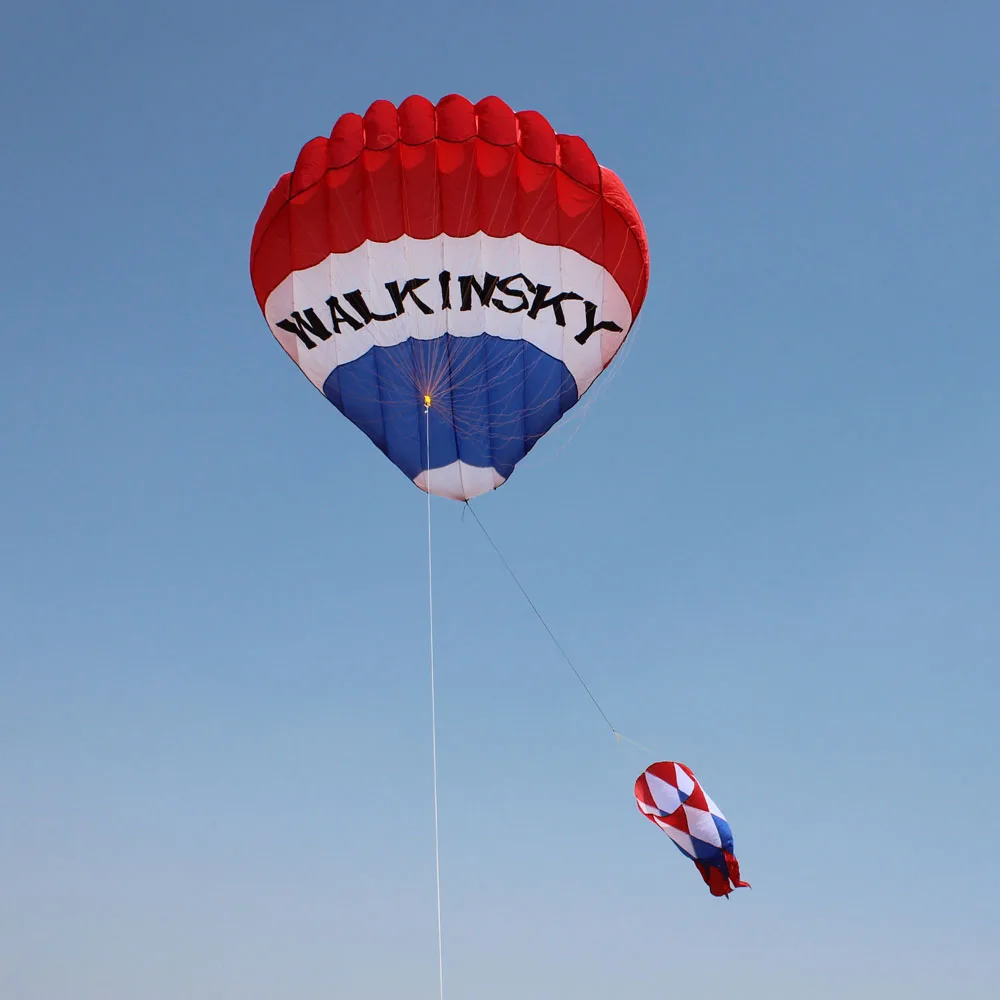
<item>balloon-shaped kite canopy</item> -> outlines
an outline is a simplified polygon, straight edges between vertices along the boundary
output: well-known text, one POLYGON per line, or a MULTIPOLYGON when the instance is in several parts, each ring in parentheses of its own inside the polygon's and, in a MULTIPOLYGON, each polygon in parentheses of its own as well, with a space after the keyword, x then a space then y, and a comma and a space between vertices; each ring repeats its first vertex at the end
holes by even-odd
POLYGON ((293 172, 280 178, 258 219, 251 246, 251 277, 259 304, 275 337, 314 385, 373 441, 419 488, 464 501, 501 485, 531 448, 579 399, 619 350, 641 307, 648 285, 648 249, 641 219, 620 179, 598 163, 582 138, 557 134, 537 111, 514 112, 495 96, 474 104, 453 94, 435 105, 416 95, 397 106, 377 100, 364 115, 346 114, 337 121, 329 138, 315 138, 302 149, 293 172))
POLYGON ((639 810, 668 835, 682 853, 694 862, 713 896, 728 896, 735 887, 749 887, 749 883, 741 880, 739 864, 733 852, 733 839, 730 827, 720 809, 705 792, 690 768, 680 762, 662 761, 650 765, 635 781, 635 797, 639 810))

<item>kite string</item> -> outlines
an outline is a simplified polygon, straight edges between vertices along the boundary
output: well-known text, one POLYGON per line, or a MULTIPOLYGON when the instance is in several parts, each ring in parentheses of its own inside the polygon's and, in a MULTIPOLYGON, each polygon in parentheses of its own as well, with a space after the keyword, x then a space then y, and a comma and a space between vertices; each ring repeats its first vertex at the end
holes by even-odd
POLYGON ((518 578, 469 501, 465 500, 465 504, 496 554, 563 658, 617 741, 623 741, 638 746, 635 742, 621 735, 613 724, 565 650, 518 578))
POLYGON ((427 547, 430 656, 430 675, 433 788, 434 835, 436 893, 437 939, 439 983, 439 1000, 444 999, 443 980, 443 964, 440 871, 438 793, 436 730, 436 701, 435 678, 433 590, 431 514, 431 483, 429 417, 430 405, 425 402, 425 427, 427 470, 426 490, 427 494, 427 547))

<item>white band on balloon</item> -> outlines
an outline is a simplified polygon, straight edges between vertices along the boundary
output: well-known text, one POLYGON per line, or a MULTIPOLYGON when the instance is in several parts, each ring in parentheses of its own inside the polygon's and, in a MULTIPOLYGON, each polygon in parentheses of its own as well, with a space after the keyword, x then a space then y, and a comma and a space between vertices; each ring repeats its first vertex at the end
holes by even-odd
POLYGON ((470 466, 459 459, 449 465, 422 472, 414 480, 415 485, 426 492, 430 481, 434 495, 459 500, 470 499, 497 488, 506 481, 495 469, 470 466))
MULTIPOLYGON (((565 364, 582 394, 610 361, 629 329, 633 318, 627 298, 611 275, 600 265, 570 249, 536 243, 519 234, 501 238, 478 234, 466 237, 441 236, 423 241, 405 235, 390 243, 367 242, 347 253, 331 254, 317 265, 288 275, 267 298, 264 312, 273 334, 314 385, 321 389, 333 369, 365 355, 374 346, 390 347, 412 338, 433 340, 447 333, 457 337, 476 337, 485 332, 509 340, 523 339, 565 364), (547 299, 562 293, 575 293, 581 298, 561 301, 560 308, 543 307, 530 319, 528 308, 506 313, 494 303, 498 299, 512 309, 521 304, 517 296, 494 292, 483 306, 475 289, 471 293, 471 309, 463 311, 458 277, 469 274, 482 286, 488 273, 501 279, 521 273, 535 286, 548 286, 547 299), (331 312, 326 300, 337 295, 338 306, 356 321, 360 318, 344 296, 359 289, 370 312, 390 318, 370 320, 358 330, 341 320, 340 330, 325 340, 310 337, 315 346, 309 349, 296 334, 276 325, 309 308, 332 332, 331 312), (410 296, 405 298, 400 316, 385 285, 394 282, 401 291, 409 280, 428 278, 414 293, 433 311, 426 315, 410 296), (439 275, 449 271, 450 308, 444 308, 439 275), (598 329, 580 343, 576 338, 592 325, 615 323, 621 330, 598 329), (594 307, 588 320, 587 301, 594 307), (560 309, 565 326, 559 325, 560 309)), ((527 290, 524 281, 513 281, 509 288, 527 290)), ((527 302, 533 303, 532 293, 526 292, 527 302)))

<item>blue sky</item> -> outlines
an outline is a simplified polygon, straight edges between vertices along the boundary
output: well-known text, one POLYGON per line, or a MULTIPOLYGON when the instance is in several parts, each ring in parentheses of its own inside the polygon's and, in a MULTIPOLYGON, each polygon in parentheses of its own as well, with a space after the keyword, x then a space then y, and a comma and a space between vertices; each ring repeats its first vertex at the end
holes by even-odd
POLYGON ((27 4, 5 14, 1 40, 4 362, 0 369, 0 995, 11 1000, 272 1000, 276 997, 437 997, 423 496, 309 385, 271 339, 246 274, 250 232, 269 189, 306 140, 379 97, 499 94, 514 107, 540 109, 560 132, 580 133, 627 184, 646 222, 653 257, 650 294, 627 351, 580 406, 477 509, 617 727, 664 758, 688 762, 729 817, 750 891, 715 901, 690 865, 633 807, 631 783, 651 756, 616 745, 460 504, 434 502, 445 996, 588 999, 665 992, 759 1000, 996 995, 997 662, 1000 645, 1000 411, 997 6, 991 3, 634 3, 367 4, 27 4))

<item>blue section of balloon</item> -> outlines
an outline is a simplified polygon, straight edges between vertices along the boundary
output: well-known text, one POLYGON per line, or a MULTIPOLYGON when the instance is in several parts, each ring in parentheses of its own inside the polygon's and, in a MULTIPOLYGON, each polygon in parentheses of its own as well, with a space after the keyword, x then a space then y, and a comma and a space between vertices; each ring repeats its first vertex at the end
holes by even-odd
MULTIPOLYGON (((693 855, 689 853, 675 841, 673 841, 682 854, 691 859, 713 863, 725 869, 725 861, 723 852, 733 852, 733 839, 731 829, 726 820, 713 814, 712 819, 718 832, 720 840, 720 846, 708 843, 694 836, 690 837, 694 851, 693 855)), ((687 797, 681 793, 682 799, 687 797)))
POLYGON ((505 478, 536 443, 579 399, 577 384, 564 364, 524 340, 508 340, 485 333, 475 337, 457 337, 447 334, 432 340, 411 339, 389 347, 374 347, 359 359, 336 367, 323 384, 324 395, 412 480, 428 468, 426 426, 430 426, 430 468, 441 468, 459 459, 469 465, 494 469, 505 478), (425 415, 425 396, 431 397, 430 413, 425 415))

